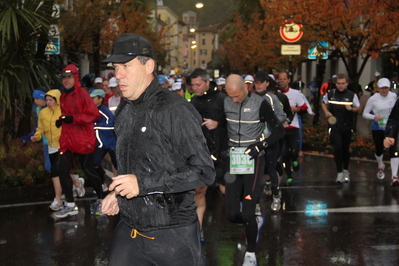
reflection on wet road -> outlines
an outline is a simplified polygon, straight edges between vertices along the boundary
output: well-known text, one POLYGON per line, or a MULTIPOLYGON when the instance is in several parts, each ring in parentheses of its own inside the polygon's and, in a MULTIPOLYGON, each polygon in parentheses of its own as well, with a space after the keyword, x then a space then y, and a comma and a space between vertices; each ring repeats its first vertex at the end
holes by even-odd
MULTIPOLYGON (((333 159, 328 157, 306 155, 292 186, 282 188, 283 202, 281 211, 275 213, 270 210, 271 199, 263 194, 261 199, 262 215, 265 220, 257 250, 258 265, 399 265, 399 206, 399 188, 390 188, 390 168, 385 170, 386 177, 383 181, 376 178, 376 164, 368 161, 352 160, 350 165, 351 183, 339 186, 334 182, 336 176, 333 159)), ((80 209, 79 215, 56 221, 51 217, 47 207, 53 198, 37 198, 24 202, 16 199, 15 202, 0 203, 0 265, 60 265, 106 265, 114 229, 119 219, 118 217, 96 217, 90 212, 93 198, 90 193, 86 197, 76 202, 80 209)), ((204 220, 205 241, 203 245, 208 265, 234 266, 242 264, 246 246, 244 228, 227 221, 224 211, 224 197, 215 189, 209 189, 207 195, 208 208, 204 220)))

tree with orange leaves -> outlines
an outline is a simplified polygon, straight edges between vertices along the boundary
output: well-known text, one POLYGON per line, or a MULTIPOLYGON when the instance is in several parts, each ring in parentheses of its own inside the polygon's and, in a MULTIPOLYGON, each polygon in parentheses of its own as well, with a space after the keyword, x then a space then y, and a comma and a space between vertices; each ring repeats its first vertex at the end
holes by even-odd
POLYGON ((68 7, 68 11, 63 13, 60 21, 65 49, 70 61, 78 62, 80 54, 89 54, 93 63, 94 71, 98 76, 100 69, 101 58, 105 58, 110 53, 117 35, 122 33, 133 32, 144 36, 151 41, 154 48, 157 53, 158 61, 162 62, 162 54, 165 54, 165 47, 161 41, 165 33, 165 26, 161 26, 155 33, 153 26, 153 19, 150 17, 151 13, 150 6, 151 2, 147 1, 124 0, 117 3, 112 1, 102 0, 93 1, 90 0, 73 1, 72 6, 68 7))
POLYGON ((309 48, 310 42, 315 40, 326 41, 330 44, 330 50, 340 58, 345 66, 347 72, 352 81, 357 84, 366 64, 370 57, 377 57, 380 52, 388 50, 394 46, 399 36, 397 29, 397 22, 399 18, 399 13, 392 10, 392 5, 398 7, 397 1, 385 0, 314 0, 302 1, 304 0, 292 0, 288 1, 276 0, 258 0, 266 12, 273 15, 273 22, 282 24, 284 20, 291 19, 296 22, 304 24, 304 37, 302 43, 309 48))
MULTIPOLYGON (((265 70, 270 69, 286 69, 288 60, 293 60, 294 64, 298 63, 304 58, 300 57, 290 57, 281 55, 281 46, 284 42, 279 35, 279 30, 280 24, 273 18, 273 14, 266 12, 260 6, 259 10, 254 8, 250 9, 247 8, 245 12, 237 11, 234 15, 232 24, 222 34, 220 42, 222 44, 218 51, 221 58, 224 58, 225 65, 230 67, 230 71, 244 73, 254 73, 261 69, 265 70)), ((307 48, 303 47, 304 54, 307 48)))

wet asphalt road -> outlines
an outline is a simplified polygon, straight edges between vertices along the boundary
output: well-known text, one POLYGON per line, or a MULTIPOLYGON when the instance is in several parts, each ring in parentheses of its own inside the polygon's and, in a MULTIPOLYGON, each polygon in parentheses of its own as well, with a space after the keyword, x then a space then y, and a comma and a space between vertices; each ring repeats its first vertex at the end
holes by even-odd
MULTIPOLYGON (((350 184, 338 185, 334 183, 336 175, 333 158, 305 154, 300 170, 297 174, 292 187, 282 187, 283 207, 278 213, 270 211, 271 198, 263 194, 261 199, 262 215, 265 220, 257 250, 258 265, 399 265, 399 188, 390 188, 390 170, 388 166, 385 171, 386 176, 383 181, 376 178, 376 163, 367 161, 352 160, 350 165, 351 179, 350 184)), ((80 211, 79 215, 56 221, 51 217, 47 207, 52 201, 52 195, 32 197, 28 199, 22 197, 4 200, 0 197, 0 265, 17 266, 52 265, 57 266, 106 265, 114 229, 118 221, 118 217, 95 217, 89 209, 94 198, 89 188, 86 197, 77 201, 80 211)), ((242 265, 245 248, 245 237, 244 228, 231 223, 224 216, 224 197, 215 189, 210 189, 207 194, 208 208, 205 215, 204 224, 205 241, 203 245, 208 265, 242 265)))

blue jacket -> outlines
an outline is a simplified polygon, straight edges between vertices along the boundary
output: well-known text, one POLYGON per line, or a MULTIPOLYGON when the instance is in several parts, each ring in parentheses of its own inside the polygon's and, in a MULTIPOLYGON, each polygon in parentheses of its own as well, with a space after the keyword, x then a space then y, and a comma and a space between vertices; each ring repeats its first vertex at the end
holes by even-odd
MULTIPOLYGON (((38 126, 38 120, 39 114, 41 110, 47 107, 47 105, 46 105, 42 107, 35 107, 36 112, 36 116, 35 125, 32 131, 27 135, 20 138, 21 141, 25 143, 29 141, 32 136, 34 136, 35 133, 38 126)), ((48 145, 48 141, 47 139, 43 134, 42 137, 43 145, 48 145)))
POLYGON ((94 129, 97 142, 97 148, 110 149, 115 149, 116 143, 116 136, 114 130, 114 116, 110 110, 102 104, 98 107, 101 115, 100 119, 94 122, 94 129))

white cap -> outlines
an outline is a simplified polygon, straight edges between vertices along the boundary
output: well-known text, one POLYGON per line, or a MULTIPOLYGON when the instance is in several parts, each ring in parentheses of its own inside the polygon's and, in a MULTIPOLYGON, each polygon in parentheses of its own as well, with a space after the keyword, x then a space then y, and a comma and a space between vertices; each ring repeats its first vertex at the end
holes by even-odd
POLYGON ((97 77, 97 79, 96 77, 94 83, 102 83, 103 81, 101 77, 97 77))
POLYGON ((217 85, 222 85, 226 84, 226 79, 222 77, 221 77, 217 79, 216 82, 217 85))
POLYGON ((378 88, 386 87, 390 88, 391 84, 392 83, 388 80, 390 79, 384 78, 380 78, 382 79, 379 79, 377 84, 378 88))
POLYGON ((380 72, 375 72, 375 76, 381 76, 380 72))
POLYGON ((275 76, 273 74, 269 74, 269 77, 273 79, 274 80, 275 80, 275 76))
POLYGON ((332 79, 337 78, 337 75, 333 75, 332 78, 332 79))
POLYGON ((253 83, 254 81, 254 79, 252 75, 247 75, 244 80, 245 83, 253 83))
POLYGON ((181 85, 182 87, 182 83, 181 82, 177 82, 173 84, 171 89, 173 90, 171 91, 181 90, 182 89, 181 85))
POLYGON ((179 78, 175 80, 177 81, 175 82, 182 82, 184 81, 180 78, 179 78))
POLYGON ((109 81, 109 83, 108 87, 117 87, 118 85, 117 79, 114 77, 112 77, 109 81))

